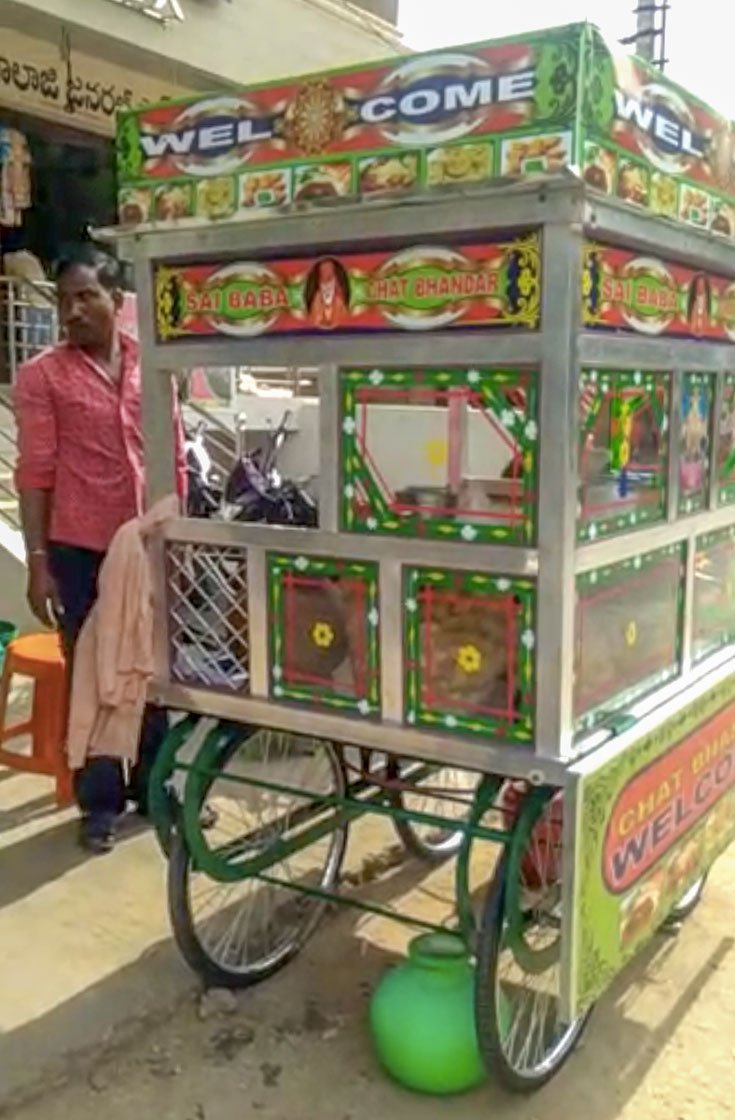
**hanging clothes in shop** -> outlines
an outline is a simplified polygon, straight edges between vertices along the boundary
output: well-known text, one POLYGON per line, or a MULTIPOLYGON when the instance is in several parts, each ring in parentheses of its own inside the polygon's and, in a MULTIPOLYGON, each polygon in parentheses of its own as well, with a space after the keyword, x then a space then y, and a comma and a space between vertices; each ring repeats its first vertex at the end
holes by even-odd
POLYGON ((20 227, 23 223, 24 212, 30 208, 32 203, 31 174, 32 159, 26 137, 16 129, 0 127, 0 226, 11 227, 20 227))

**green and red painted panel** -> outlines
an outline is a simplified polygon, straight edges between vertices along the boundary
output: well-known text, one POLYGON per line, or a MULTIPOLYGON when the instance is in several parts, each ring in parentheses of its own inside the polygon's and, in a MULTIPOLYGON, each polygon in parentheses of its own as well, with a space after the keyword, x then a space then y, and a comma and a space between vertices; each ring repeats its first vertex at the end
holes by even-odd
POLYGON ((725 646, 735 642, 735 525, 699 536, 696 543, 694 591, 693 595, 692 650, 693 659, 697 662, 725 646))
POLYGON ((667 373, 632 371, 586 370, 581 373, 579 388, 579 490, 577 536, 580 541, 592 541, 663 520, 666 515, 670 378, 667 373))
POLYGON ((622 710, 629 703, 675 677, 680 669, 684 590, 684 545, 676 544, 587 572, 576 579, 574 676, 574 710, 576 731, 591 730, 622 710))
POLYGON ((346 531, 398 535, 464 542, 505 542, 532 545, 535 540, 538 449, 537 378, 531 371, 486 369, 374 369, 345 370, 341 373, 342 465, 342 526, 346 531), (397 484, 387 463, 396 456, 395 438, 387 438, 380 424, 380 406, 391 406, 411 429, 406 457, 411 454, 416 462, 416 477, 397 484), (476 433, 475 446, 487 440, 479 465, 488 464, 485 478, 466 478, 471 439, 470 424, 476 433), (416 408, 434 418, 422 441, 416 408))
POLYGON ((713 374, 688 372, 683 374, 679 430, 680 456, 679 469, 678 511, 681 516, 707 508, 710 482, 715 379, 713 374))
POLYGON ((719 427, 717 438, 718 499, 719 504, 730 504, 735 502, 735 372, 725 373, 719 419, 719 427))
POLYGON ((357 561, 278 554, 270 556, 268 562, 268 590, 270 614, 270 690, 275 699, 320 705, 365 717, 378 716, 380 707, 378 569, 376 564, 357 561))
POLYGON ((535 615, 536 587, 532 581, 464 571, 407 568, 404 575, 405 719, 409 724, 438 731, 455 732, 516 743, 532 744, 535 679, 535 615))

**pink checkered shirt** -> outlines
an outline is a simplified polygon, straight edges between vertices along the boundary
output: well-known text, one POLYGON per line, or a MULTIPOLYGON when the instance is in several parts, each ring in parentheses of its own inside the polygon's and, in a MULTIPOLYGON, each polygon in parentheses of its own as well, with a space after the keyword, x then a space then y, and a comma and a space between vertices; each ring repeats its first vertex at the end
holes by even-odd
MULTIPOLYGON (((50 541, 105 552, 118 528, 143 510, 145 480, 141 423, 141 379, 137 342, 130 336, 121 334, 122 375, 119 387, 81 350, 64 343, 45 351, 24 364, 19 371, 14 396, 19 448, 15 482, 19 490, 39 489, 53 492, 49 537, 50 541)), ((178 490, 182 497, 186 490, 186 465, 181 421, 175 417, 178 490)))

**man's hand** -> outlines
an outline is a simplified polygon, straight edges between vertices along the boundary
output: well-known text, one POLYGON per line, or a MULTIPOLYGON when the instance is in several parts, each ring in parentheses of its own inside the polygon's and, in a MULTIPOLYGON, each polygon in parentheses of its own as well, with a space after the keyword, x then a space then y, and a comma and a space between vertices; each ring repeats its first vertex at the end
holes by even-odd
POLYGON ((34 616, 45 626, 51 628, 55 627, 59 618, 63 612, 56 584, 51 574, 47 558, 44 554, 29 557, 27 596, 28 604, 34 616))

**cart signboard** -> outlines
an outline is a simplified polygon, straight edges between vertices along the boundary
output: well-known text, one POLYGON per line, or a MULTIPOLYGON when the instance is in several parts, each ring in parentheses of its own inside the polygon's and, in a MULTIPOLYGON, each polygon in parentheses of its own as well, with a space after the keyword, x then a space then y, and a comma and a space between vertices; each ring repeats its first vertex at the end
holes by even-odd
POLYGON ((735 281, 711 273, 621 248, 588 242, 585 247, 582 308, 583 322, 588 328, 622 330, 650 336, 668 336, 728 342, 735 342, 735 281))
POLYGON ((636 739, 616 750, 604 748, 574 769, 577 777, 575 879, 572 913, 573 933, 572 1005, 575 1015, 588 1008, 658 929, 684 895, 735 837, 735 677, 731 672, 708 689, 700 685, 696 697, 636 739))
POLYGON ((120 116, 117 136, 120 219, 124 223, 194 219, 204 223, 279 206, 409 194, 431 189, 481 183, 498 176, 558 170, 574 162, 572 129, 575 118, 583 27, 579 25, 496 42, 398 58, 374 64, 246 88, 239 92, 149 106, 120 116))
POLYGON ((171 101, 119 114, 117 140, 120 221, 128 226, 154 223, 205 224, 287 207, 461 190, 495 181, 575 170, 593 188, 663 216, 734 240, 735 236, 734 126, 638 59, 615 59, 594 27, 578 24, 499 41, 463 46, 246 88, 235 92, 171 101))
POLYGON ((590 186, 666 218, 731 239, 735 236, 735 177, 732 166, 735 155, 735 126, 637 57, 614 57, 597 34, 591 34, 587 40, 582 131, 582 176, 590 186))
POLYGON ((449 246, 421 245, 392 252, 351 253, 192 265, 158 264, 155 274, 157 340, 164 343, 182 339, 235 338, 246 339, 266 334, 343 333, 409 331, 515 325, 535 330, 540 321, 540 242, 537 234, 533 233, 508 241, 449 246))

